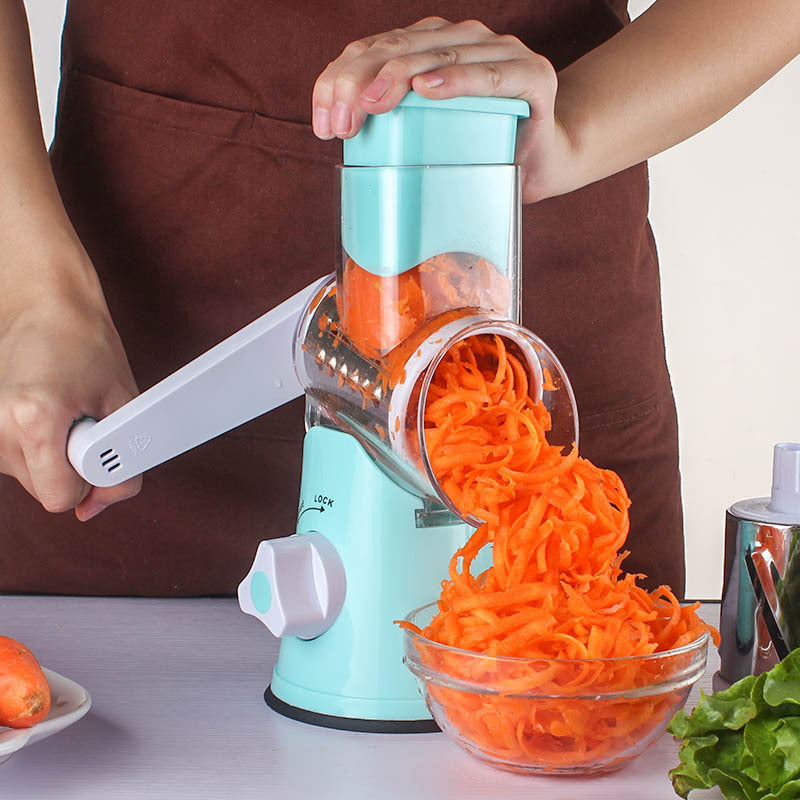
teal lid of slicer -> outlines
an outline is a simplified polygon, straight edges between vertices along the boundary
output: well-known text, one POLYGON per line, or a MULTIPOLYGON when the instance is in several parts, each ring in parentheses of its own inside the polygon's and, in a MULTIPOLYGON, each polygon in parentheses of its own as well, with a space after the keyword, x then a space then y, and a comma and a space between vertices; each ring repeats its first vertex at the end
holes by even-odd
POLYGON ((346 166, 456 165, 461 164, 512 164, 514 160, 517 120, 529 117, 529 105, 521 100, 504 98, 463 96, 444 100, 430 100, 412 91, 401 100, 397 107, 386 113, 368 116, 362 128, 356 136, 343 142, 343 161, 346 166))

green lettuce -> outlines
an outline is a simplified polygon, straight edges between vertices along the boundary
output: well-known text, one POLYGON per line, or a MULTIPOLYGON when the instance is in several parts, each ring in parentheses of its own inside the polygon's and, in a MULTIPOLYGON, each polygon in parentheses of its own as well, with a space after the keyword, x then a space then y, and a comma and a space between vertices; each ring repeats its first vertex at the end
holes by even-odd
POLYGON ((673 788, 679 796, 686 798, 693 789, 707 789, 718 786, 727 800, 798 800, 800 796, 800 647, 772 669, 757 677, 747 676, 727 689, 710 695, 703 693, 691 714, 680 711, 673 716, 667 730, 682 741, 679 752, 680 764, 670 771, 673 788))

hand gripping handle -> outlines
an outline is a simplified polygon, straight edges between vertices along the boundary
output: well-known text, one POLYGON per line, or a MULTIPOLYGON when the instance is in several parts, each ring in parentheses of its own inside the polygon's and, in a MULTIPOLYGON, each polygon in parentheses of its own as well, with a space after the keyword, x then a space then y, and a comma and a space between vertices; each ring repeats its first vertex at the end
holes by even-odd
POLYGON ((76 471, 89 483, 102 487, 116 485, 246 422, 303 394, 303 388, 295 373, 293 359, 294 338, 301 316, 327 279, 310 285, 98 422, 87 418, 74 425, 68 437, 67 456, 76 471))

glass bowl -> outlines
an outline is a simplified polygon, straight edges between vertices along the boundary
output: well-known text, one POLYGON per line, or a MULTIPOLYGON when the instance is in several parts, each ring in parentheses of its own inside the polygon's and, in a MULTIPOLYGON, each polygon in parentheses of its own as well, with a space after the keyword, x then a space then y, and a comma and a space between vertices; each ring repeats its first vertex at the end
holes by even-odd
MULTIPOLYGON (((470 754, 495 767, 515 772, 549 774, 583 774, 616 770, 641 754, 660 738, 673 714, 684 705, 692 687, 705 671, 709 633, 680 648, 644 656, 586 659, 546 659, 497 657, 438 644, 404 628, 404 662, 416 677, 431 714, 441 729, 470 754)), ((438 611, 436 602, 412 611, 405 619, 423 629, 438 611)))

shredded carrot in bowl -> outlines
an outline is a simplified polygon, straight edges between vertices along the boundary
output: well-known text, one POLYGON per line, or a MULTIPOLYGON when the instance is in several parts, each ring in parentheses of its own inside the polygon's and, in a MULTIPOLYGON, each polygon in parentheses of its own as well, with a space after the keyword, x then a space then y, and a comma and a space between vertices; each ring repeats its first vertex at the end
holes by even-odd
POLYGON ((686 698, 687 684, 679 679, 694 657, 692 644, 702 648, 703 665, 708 631, 717 643, 719 634, 696 616, 697 604, 683 607, 667 585, 650 592, 636 584, 640 576, 622 572, 630 502, 620 477, 581 458, 575 445, 569 450, 549 444, 550 416, 541 402, 530 399, 526 371, 499 336, 480 335, 455 344, 438 367, 430 387, 424 419, 427 454, 436 479, 461 513, 486 520, 452 557, 435 616, 423 629, 409 621, 399 623, 411 633, 421 665, 440 678, 428 684, 429 702, 442 711, 461 739, 491 758, 567 769, 624 753, 658 726, 663 730, 667 713, 686 698), (476 556, 488 544, 492 549, 492 566, 477 576, 470 571, 476 556))
MULTIPOLYGON (((429 610, 426 606, 409 615, 405 640, 405 662, 423 685, 428 704, 439 725, 471 753, 495 765, 516 771, 552 773, 582 773, 615 769, 645 750, 664 733, 667 721, 684 704, 692 686, 704 671, 708 632, 686 646, 665 652, 614 658, 526 658, 489 655, 439 644, 416 632, 414 621, 422 622, 429 610)), ((528 609, 527 616, 536 619, 536 609, 528 609)))

